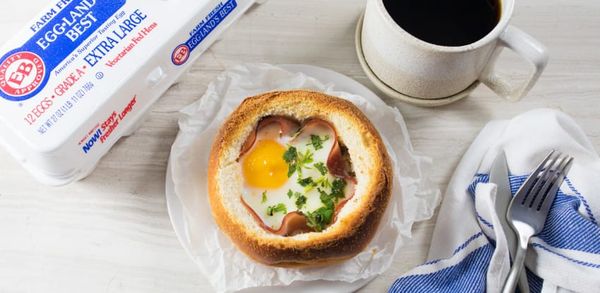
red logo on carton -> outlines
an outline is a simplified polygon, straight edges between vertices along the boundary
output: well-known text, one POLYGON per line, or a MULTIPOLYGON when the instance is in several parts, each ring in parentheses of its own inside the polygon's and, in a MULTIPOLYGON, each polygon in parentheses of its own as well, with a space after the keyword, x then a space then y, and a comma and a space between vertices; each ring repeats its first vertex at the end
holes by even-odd
POLYGON ((175 48, 175 49, 172 54, 171 58, 173 63, 174 64, 178 66, 184 64, 188 59, 190 55, 190 49, 187 45, 183 44, 175 48))
POLYGON ((41 84, 44 78, 45 70, 45 65, 41 58, 37 55, 31 52, 24 51, 15 53, 4 60, 0 65, 0 90, 9 96, 18 97, 26 95, 36 90, 41 84))

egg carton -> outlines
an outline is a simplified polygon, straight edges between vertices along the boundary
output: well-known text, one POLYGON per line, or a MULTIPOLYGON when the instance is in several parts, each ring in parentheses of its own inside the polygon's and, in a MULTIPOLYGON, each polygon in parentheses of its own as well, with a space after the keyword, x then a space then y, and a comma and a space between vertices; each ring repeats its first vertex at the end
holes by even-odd
POLYGON ((121 137, 131 134, 139 125, 153 103, 188 70, 195 60, 236 20, 254 4, 265 1, 244 0, 55 0, 32 20, 10 41, 0 51, 0 139, 0 143, 40 182, 51 185, 63 185, 83 178, 90 174, 98 162, 121 137))

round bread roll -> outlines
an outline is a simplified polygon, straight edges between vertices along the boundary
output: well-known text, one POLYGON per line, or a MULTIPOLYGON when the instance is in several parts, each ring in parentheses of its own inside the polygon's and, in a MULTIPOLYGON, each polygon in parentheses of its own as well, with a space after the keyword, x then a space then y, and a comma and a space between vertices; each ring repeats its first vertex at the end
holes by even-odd
MULTIPOLYGON (((251 258, 263 264, 284 267, 295 267, 318 266, 335 263, 351 258, 363 250, 373 237, 391 196, 392 174, 391 164, 386 149, 378 132, 362 112, 349 101, 312 91, 295 90, 270 92, 247 98, 241 104, 225 121, 214 141, 210 155, 208 175, 209 199, 213 216, 219 227, 241 251, 251 258), (342 153, 350 168, 347 191, 351 189, 352 194, 342 199, 334 199, 338 203, 331 221, 328 225, 317 226, 307 219, 314 219, 314 213, 298 210, 294 213, 290 212, 291 207, 279 209, 269 207, 268 214, 286 218, 292 214, 303 216, 294 218, 302 220, 303 229, 280 233, 264 224, 243 199, 247 184, 241 158, 259 125, 267 117, 283 117, 301 125, 317 119, 332 127, 336 137, 323 136, 324 140, 339 144, 342 153)), ((306 172, 315 170, 314 165, 307 166, 306 172)), ((268 192, 264 191, 262 202, 266 202, 268 192)), ((330 170, 334 167, 327 161, 330 170)), ((323 193, 320 187, 316 185, 319 192, 323 193)))

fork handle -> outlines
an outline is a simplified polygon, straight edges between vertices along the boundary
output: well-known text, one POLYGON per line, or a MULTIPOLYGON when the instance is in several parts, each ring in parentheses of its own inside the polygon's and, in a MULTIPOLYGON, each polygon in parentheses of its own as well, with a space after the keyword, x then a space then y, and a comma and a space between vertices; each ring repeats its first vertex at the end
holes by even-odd
POLYGON ((503 293, 512 293, 514 292, 521 272, 523 268, 529 240, 529 237, 520 237, 519 244, 517 248, 516 255, 502 292, 503 293))
POLYGON ((524 273, 519 275, 518 283, 518 287, 521 293, 530 293, 528 279, 527 280, 527 275, 524 273))

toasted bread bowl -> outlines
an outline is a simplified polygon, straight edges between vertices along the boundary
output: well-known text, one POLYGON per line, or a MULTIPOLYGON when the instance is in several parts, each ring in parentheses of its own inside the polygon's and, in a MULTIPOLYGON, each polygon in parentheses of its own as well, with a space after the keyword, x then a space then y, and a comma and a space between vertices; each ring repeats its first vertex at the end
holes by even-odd
MULTIPOLYGON (((302 90, 270 92, 245 99, 223 124, 213 143, 208 168, 209 201, 214 219, 220 228, 242 252, 258 262, 272 266, 289 267, 319 266, 339 262, 353 257, 365 248, 375 233, 391 195, 392 173, 391 164, 384 145, 377 131, 361 111, 349 101, 316 92, 302 90), (243 193, 247 184, 242 164, 249 145, 255 143, 253 137, 267 117, 282 117, 299 125, 307 125, 316 119, 332 127, 336 137, 329 140, 342 148, 344 157, 351 165, 349 183, 352 187, 352 194, 336 202, 335 214, 327 225, 305 229, 298 233, 276 233, 281 230, 269 229, 244 201, 243 193)), ((295 214, 304 215, 308 224, 309 212, 298 210, 295 214)), ((332 173, 334 167, 331 162, 332 150, 327 165, 332 173)), ((336 174, 327 174, 335 178, 336 174)))

